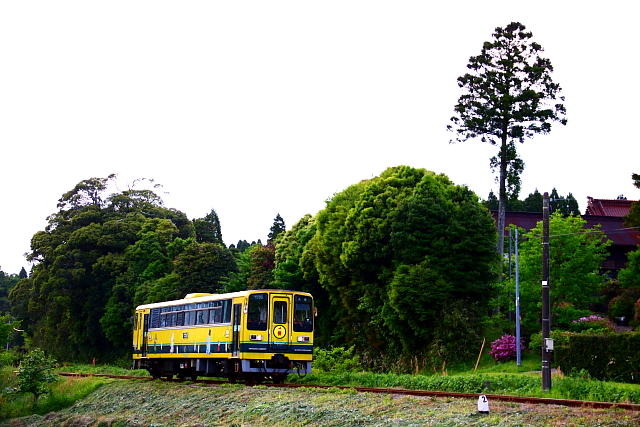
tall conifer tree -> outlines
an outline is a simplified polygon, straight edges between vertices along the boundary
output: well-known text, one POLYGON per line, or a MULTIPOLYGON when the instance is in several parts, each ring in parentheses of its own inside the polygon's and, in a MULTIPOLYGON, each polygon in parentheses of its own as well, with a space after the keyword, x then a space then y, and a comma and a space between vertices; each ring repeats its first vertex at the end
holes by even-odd
POLYGON ((480 55, 471 57, 467 66, 469 72, 458 78, 458 85, 463 91, 455 108, 455 113, 448 128, 457 134, 451 143, 477 139, 499 147, 498 153, 489 164, 498 170, 499 191, 498 228, 499 236, 497 246, 498 253, 502 256, 504 248, 504 232, 506 204, 510 193, 517 196, 520 185, 519 176, 524 166, 516 151, 516 143, 540 133, 549 134, 553 120, 566 125, 564 101, 559 84, 554 83, 551 77, 553 69, 550 60, 541 56, 542 46, 532 40, 532 33, 527 31, 524 25, 518 22, 513 22, 503 28, 499 27, 495 29, 492 40, 484 43, 480 55))

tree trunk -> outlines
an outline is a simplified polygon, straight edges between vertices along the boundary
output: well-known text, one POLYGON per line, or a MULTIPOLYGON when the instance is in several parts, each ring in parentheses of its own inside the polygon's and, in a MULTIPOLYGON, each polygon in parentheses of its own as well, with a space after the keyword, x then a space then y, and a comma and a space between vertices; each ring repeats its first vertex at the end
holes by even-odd
POLYGON ((505 227, 506 205, 507 201, 506 192, 506 181, 507 159, 507 141, 506 134, 504 132, 501 143, 500 156, 499 195, 498 218, 497 224, 498 232, 497 250, 499 257, 499 280, 502 281, 502 269, 504 249, 504 231, 505 227))

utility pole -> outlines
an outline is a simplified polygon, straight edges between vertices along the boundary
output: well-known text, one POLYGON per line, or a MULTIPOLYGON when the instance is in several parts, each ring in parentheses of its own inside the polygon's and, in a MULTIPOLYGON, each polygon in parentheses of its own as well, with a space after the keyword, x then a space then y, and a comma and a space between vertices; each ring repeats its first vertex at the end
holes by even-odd
POLYGON ((551 370, 550 366, 551 352, 553 349, 553 343, 550 339, 550 299, 549 276, 549 196, 546 191, 543 196, 543 225, 542 248, 542 391, 549 391, 551 388, 551 370))
POLYGON ((518 235, 518 230, 516 226, 515 231, 515 290, 516 294, 515 305, 516 327, 516 358, 517 366, 521 366, 521 355, 520 316, 520 303, 519 280, 519 255, 518 248, 519 244, 518 235))

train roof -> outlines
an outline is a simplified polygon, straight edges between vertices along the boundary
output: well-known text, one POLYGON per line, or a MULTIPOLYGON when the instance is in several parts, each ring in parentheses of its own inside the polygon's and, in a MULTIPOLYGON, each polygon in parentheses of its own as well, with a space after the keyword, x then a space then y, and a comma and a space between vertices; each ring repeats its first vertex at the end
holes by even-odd
POLYGON ((188 294, 185 298, 177 300, 166 301, 155 303, 141 305, 135 308, 136 310, 157 308, 183 304, 212 301, 224 299, 229 299, 243 296, 254 293, 269 292, 294 293, 311 296, 311 294, 306 292, 277 289, 258 289, 254 290, 249 290, 220 294, 203 294, 200 296, 196 296, 197 294, 188 294))

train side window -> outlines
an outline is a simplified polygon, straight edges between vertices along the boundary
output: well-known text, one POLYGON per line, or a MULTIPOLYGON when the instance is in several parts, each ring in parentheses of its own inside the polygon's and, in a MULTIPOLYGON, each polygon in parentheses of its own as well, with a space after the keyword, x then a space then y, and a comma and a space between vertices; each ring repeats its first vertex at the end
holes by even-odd
POLYGON ((209 322, 212 323, 221 323, 222 317, 222 312, 221 307, 215 307, 217 308, 210 309, 209 312, 209 322))
POLYGON ((313 309, 312 298, 310 297, 299 295, 294 295, 294 319, 293 330, 297 332, 313 332, 313 309))
POLYGON ((223 303, 223 310, 222 308, 223 314, 223 318, 222 323, 231 323, 231 316, 232 304, 231 300, 224 300, 223 303))
POLYGON ((176 322, 176 326, 184 326, 185 312, 179 312, 177 313, 176 322))
POLYGON ((185 326, 188 326, 195 325, 196 316, 196 312, 194 311, 189 311, 185 313, 185 326))
POLYGON ((160 309, 153 309, 151 310, 150 323, 150 328, 156 328, 160 327, 160 309))
POLYGON ((247 329, 252 330, 260 330, 262 331, 267 330, 268 293, 258 293, 249 295, 247 319, 247 329))
POLYGON ((283 324, 287 323, 287 301, 275 301, 274 304, 273 322, 276 324, 283 324))
POLYGON ((197 318, 196 323, 199 324, 207 324, 208 322, 208 310, 198 310, 197 313, 197 318))
POLYGON ((176 321, 177 313, 174 312, 167 315, 168 318, 167 325, 171 327, 176 326, 176 321))

